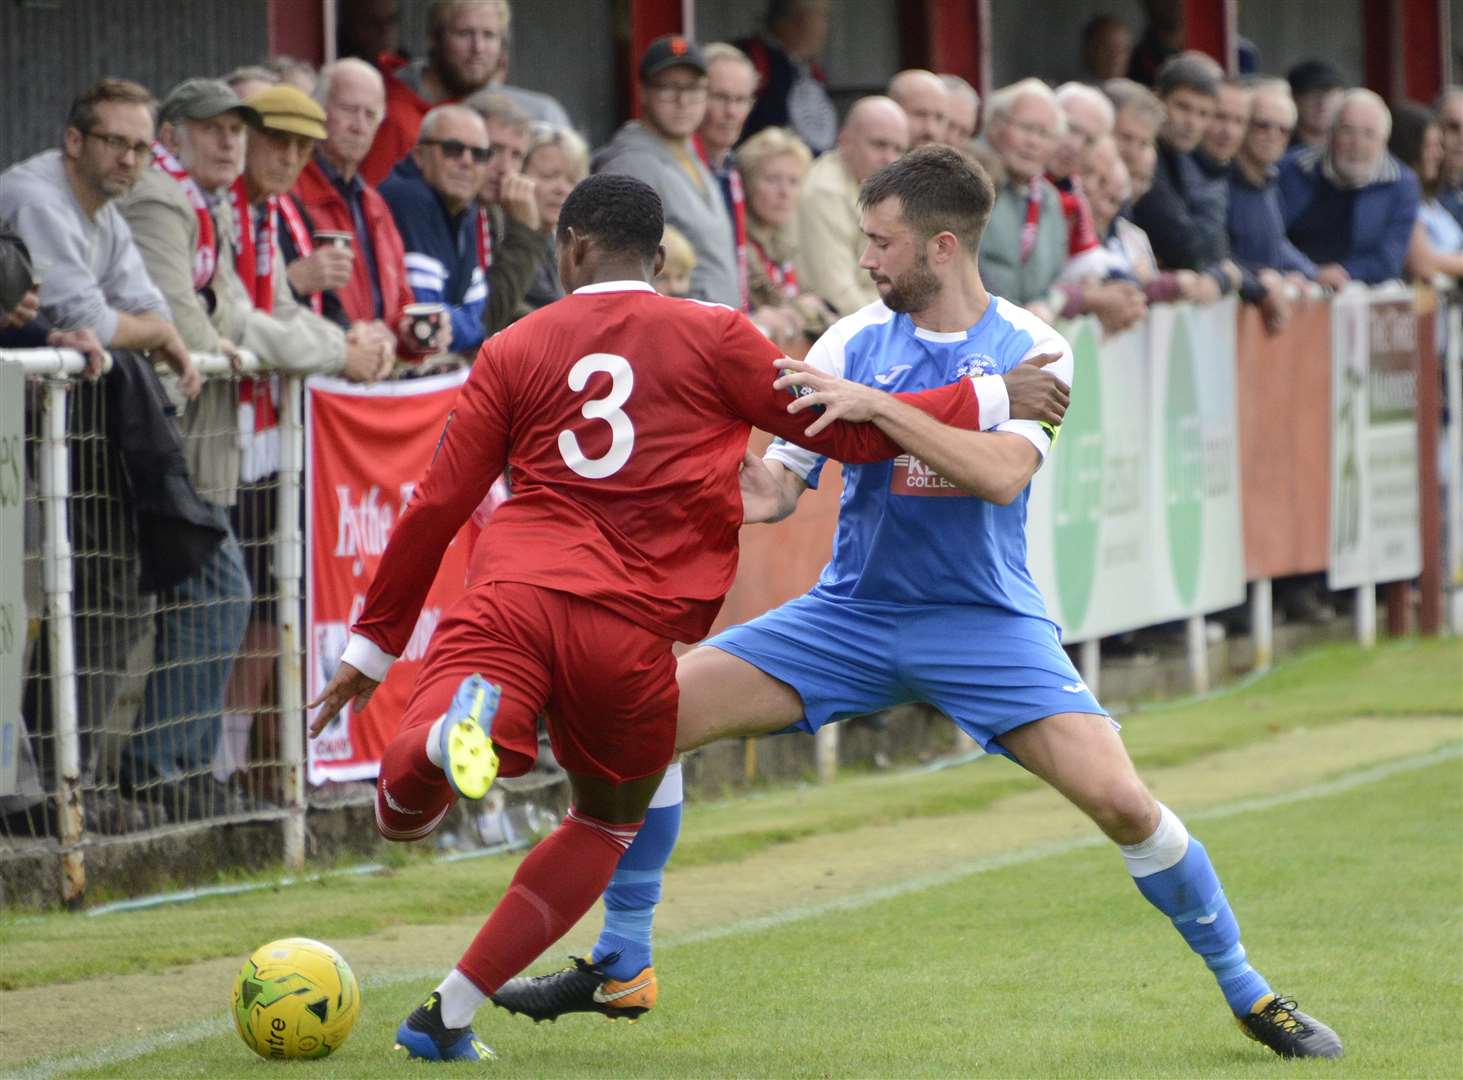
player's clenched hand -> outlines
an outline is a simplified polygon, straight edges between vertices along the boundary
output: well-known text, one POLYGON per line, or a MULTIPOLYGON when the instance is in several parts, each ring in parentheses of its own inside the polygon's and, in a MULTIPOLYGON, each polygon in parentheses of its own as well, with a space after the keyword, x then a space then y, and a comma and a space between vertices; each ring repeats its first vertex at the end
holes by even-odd
POLYGON ((739 470, 739 484, 744 509, 743 524, 761 523, 775 521, 784 515, 782 505, 782 490, 761 457, 749 449, 745 451, 739 470))
POLYGON ((364 708, 379 683, 343 660, 334 675, 317 699, 309 703, 309 708, 322 707, 309 727, 309 737, 315 738, 347 704, 354 700, 358 708, 364 708))
POLYGON ((1060 424, 1069 404, 1069 389, 1064 383, 1043 368, 1061 358, 1059 354, 1042 354, 1028 359, 1002 376, 1006 386, 1012 419, 1034 420, 1054 425, 1060 424))
POLYGON ((794 414, 810 408, 821 407, 823 413, 805 431, 808 436, 815 436, 835 421, 869 422, 882 413, 890 399, 886 392, 833 376, 803 362, 784 357, 773 362, 783 373, 773 384, 775 389, 791 390, 797 396, 787 409, 794 414))

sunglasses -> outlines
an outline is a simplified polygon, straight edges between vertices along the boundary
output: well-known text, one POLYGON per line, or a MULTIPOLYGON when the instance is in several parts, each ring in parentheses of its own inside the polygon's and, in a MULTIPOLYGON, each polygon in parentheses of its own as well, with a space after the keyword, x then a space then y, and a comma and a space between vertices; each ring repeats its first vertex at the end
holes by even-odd
POLYGON ((474 162, 480 164, 488 162, 492 155, 492 148, 469 145, 455 139, 441 140, 428 140, 420 140, 420 145, 438 147, 443 155, 451 159, 460 159, 466 153, 470 154, 474 162))

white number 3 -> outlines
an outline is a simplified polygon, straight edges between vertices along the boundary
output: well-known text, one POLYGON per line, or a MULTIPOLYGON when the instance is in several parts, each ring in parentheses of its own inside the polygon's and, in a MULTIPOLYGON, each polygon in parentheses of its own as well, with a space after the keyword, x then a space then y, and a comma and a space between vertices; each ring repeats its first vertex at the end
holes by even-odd
POLYGON ((594 353, 583 357, 574 364, 568 375, 569 390, 579 393, 583 391, 591 374, 601 372, 609 374, 612 380, 610 392, 606 397, 587 401, 580 409, 585 419, 597 419, 606 422, 611 429, 612 441, 608 451, 602 457, 590 458, 585 455, 574 432, 566 429, 558 434, 557 446, 567 466, 576 473, 590 479, 601 479, 611 476, 624 466, 632 453, 635 433, 629 417, 621 408, 632 394, 634 379, 633 372, 627 359, 614 354, 594 353))

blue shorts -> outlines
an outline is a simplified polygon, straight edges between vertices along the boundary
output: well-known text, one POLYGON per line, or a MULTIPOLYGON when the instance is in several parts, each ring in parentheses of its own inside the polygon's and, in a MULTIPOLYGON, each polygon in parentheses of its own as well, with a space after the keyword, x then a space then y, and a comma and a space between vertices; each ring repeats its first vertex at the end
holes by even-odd
POLYGON ((1107 715, 1078 674, 1061 645, 1060 629, 1048 619, 975 604, 915 606, 831 598, 816 589, 747 623, 732 627, 705 643, 742 659, 790 686, 802 697, 805 718, 787 730, 814 732, 823 725, 910 702, 924 702, 942 711, 990 753, 1006 753, 996 740, 1002 733, 1051 715, 1074 712, 1107 715))

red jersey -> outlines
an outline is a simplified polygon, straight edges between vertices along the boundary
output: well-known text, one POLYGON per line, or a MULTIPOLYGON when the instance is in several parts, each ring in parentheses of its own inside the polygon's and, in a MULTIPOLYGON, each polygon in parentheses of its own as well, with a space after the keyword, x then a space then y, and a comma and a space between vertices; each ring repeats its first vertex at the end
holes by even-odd
MULTIPOLYGON (((791 396, 772 387, 780 351, 741 314, 726 307, 663 297, 642 281, 592 285, 515 323, 485 342, 446 426, 436 456, 394 529, 354 631, 391 657, 402 654, 444 550, 502 471, 511 465, 514 494, 487 521, 474 561, 485 570, 474 582, 514 581, 585 597, 666 638, 694 642, 706 634, 735 575, 742 508, 737 470, 753 425, 840 461, 855 463, 883 460, 903 452, 873 424, 835 423, 811 440, 803 432, 815 417, 786 412, 791 396)), ((903 398, 949 424, 978 429, 978 397, 966 378, 955 384, 903 398)))

